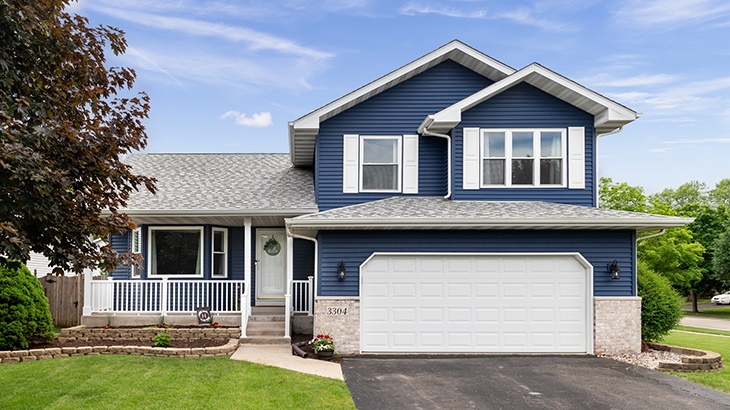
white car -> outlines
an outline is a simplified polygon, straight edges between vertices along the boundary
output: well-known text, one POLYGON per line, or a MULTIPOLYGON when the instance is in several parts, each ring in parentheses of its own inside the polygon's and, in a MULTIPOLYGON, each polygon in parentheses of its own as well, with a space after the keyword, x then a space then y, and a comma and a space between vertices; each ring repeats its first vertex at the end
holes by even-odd
POLYGON ((729 291, 722 294, 712 297, 711 302, 714 304, 722 305, 723 304, 730 304, 730 291, 729 291))

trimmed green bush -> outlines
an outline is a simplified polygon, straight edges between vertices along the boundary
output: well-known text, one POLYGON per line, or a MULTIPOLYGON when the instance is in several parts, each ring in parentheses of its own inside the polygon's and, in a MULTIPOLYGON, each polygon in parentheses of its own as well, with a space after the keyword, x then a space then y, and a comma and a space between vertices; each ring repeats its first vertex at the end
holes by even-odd
POLYGON ((667 279, 648 268, 644 262, 638 261, 638 294, 642 299, 642 341, 660 342, 666 334, 677 325, 682 317, 681 298, 673 288, 667 279))
POLYGON ((170 345, 171 341, 171 336, 169 332, 165 331, 162 331, 153 337, 153 345, 156 347, 166 347, 170 345))
POLYGON ((9 260, 7 266, 0 266, 0 350, 16 350, 27 349, 29 340, 36 337, 50 341, 54 339, 53 324, 48 300, 39 281, 28 269, 25 265, 9 260))

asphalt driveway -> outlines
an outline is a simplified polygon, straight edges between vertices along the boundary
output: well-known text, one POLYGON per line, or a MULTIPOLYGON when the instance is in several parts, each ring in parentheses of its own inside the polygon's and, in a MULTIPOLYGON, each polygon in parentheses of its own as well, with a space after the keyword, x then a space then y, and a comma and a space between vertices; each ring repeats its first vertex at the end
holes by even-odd
POLYGON ((730 409, 730 396, 676 377, 622 363, 609 359, 590 356, 504 356, 500 355, 454 356, 365 356, 343 358, 342 367, 346 383, 359 410, 379 409, 665 409, 730 409))

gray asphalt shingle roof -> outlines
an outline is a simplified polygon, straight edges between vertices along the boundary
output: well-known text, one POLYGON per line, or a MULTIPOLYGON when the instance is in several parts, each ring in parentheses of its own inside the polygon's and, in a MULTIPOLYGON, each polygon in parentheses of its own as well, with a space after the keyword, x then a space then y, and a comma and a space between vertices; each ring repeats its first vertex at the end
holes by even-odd
POLYGON ((289 154, 134 154, 125 159, 125 163, 131 165, 134 173, 156 178, 158 191, 155 196, 143 189, 131 195, 126 210, 190 210, 203 211, 288 210, 317 209, 314 197, 314 187, 311 169, 294 168, 291 164, 289 154))
POLYGON ((443 227, 519 229, 527 228, 542 229, 635 229, 644 230, 683 225, 692 221, 690 219, 562 204, 534 201, 457 201, 447 200, 440 197, 417 197, 400 196, 297 217, 289 220, 290 225, 297 227, 316 227, 322 229, 340 227, 363 229, 379 229, 415 227, 443 227))

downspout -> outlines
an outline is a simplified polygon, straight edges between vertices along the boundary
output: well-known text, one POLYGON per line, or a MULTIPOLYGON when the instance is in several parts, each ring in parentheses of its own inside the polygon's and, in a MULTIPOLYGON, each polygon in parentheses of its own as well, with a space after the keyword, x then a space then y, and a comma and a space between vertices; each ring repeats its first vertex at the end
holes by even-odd
POLYGON ((309 237, 292 233, 289 225, 286 225, 286 229, 287 235, 293 238, 308 240, 314 242, 314 280, 313 287, 314 285, 313 293, 316 297, 318 282, 318 240, 313 237, 309 237))
POLYGON ((637 244, 641 241, 651 238, 660 236, 666 233, 666 229, 662 229, 657 233, 637 238, 636 241, 637 244))
MULTIPOLYGON (((422 123, 418 129, 418 133, 424 136, 431 136, 443 138, 447 139, 447 192, 443 199, 450 199, 451 195, 451 181, 452 177, 451 173, 451 137, 447 134, 438 133, 427 130, 428 126, 426 126, 422 123)), ((430 115, 427 119, 429 125, 434 122, 430 115)))
POLYGON ((594 148, 596 176, 597 181, 594 181, 594 196, 596 199, 596 208, 600 207, 598 192, 599 188, 600 179, 598 175, 599 164, 598 163, 599 159, 598 154, 598 139, 602 137, 616 134, 621 132, 624 126, 620 126, 620 127, 609 132, 601 134, 596 134, 596 147, 594 148))

